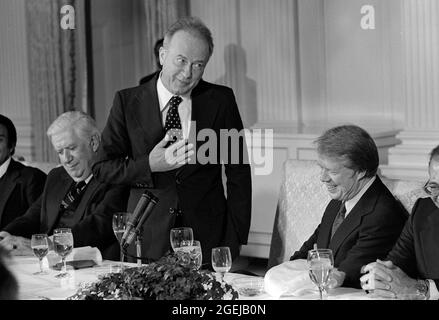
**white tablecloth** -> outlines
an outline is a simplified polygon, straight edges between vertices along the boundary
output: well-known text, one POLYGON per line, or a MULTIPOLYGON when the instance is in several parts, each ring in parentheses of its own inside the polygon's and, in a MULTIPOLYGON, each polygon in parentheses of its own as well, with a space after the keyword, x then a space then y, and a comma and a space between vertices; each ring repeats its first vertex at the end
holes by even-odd
MULTIPOLYGON (((15 275, 19 284, 19 298, 23 300, 36 300, 47 299, 62 300, 76 293, 80 283, 86 283, 96 281, 99 275, 110 271, 110 265, 117 265, 119 262, 105 260, 98 266, 76 270, 69 270, 71 277, 60 279, 54 277, 59 271, 48 269, 48 274, 44 275, 33 275, 33 273, 39 270, 38 258, 32 256, 15 256, 11 262, 10 269, 15 275)), ((347 300, 370 299, 369 295, 365 294, 362 290, 358 290, 349 288, 338 288, 329 291, 328 300, 347 300)), ((282 296, 280 300, 313 300, 318 299, 318 291, 317 290, 310 290, 299 297, 295 296, 282 296)), ((258 296, 248 297, 240 297, 240 300, 272 300, 276 298, 264 293, 258 296)), ((227 273, 224 278, 229 284, 237 277, 250 277, 241 274, 227 273)), ((137 264, 125 264, 133 267, 137 264)))

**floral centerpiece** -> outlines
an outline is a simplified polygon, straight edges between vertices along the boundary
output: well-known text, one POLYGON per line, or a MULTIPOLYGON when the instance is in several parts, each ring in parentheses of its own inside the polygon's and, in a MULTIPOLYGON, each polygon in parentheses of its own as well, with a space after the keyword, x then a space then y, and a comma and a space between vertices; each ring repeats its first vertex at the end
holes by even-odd
POLYGON ((171 253, 157 261, 141 267, 128 268, 119 273, 111 273, 101 276, 99 280, 95 282, 87 284, 82 284, 78 291, 72 296, 67 299, 72 300, 121 300, 132 299, 155 300, 217 300, 221 299, 234 300, 238 298, 238 293, 234 290, 232 286, 223 281, 218 281, 214 273, 206 270, 196 270, 191 262, 189 263, 177 255, 171 253))

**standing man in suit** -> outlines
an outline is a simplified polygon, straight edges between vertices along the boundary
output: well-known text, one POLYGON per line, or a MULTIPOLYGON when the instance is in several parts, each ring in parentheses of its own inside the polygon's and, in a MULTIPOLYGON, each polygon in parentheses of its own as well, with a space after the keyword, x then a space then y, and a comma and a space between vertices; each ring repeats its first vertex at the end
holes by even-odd
POLYGON ((40 198, 32 204, 25 214, 9 223, 0 233, 1 240, 0 245, 16 254, 30 252, 30 237, 36 233, 46 233, 50 236, 55 228, 71 228, 75 247, 88 246, 98 247, 101 251, 104 258, 117 260, 119 256, 118 244, 112 229, 112 214, 119 211, 125 211, 128 194, 128 189, 120 186, 115 186, 97 181, 92 174, 91 166, 96 157, 100 142, 100 134, 93 119, 85 113, 78 111, 71 111, 62 114, 54 121, 48 129, 47 134, 53 146, 59 157, 62 166, 54 169, 49 172, 43 192, 40 198))
POLYGON ((360 288, 360 267, 366 263, 377 258, 383 258, 393 246, 406 220, 407 214, 402 206, 385 186, 377 175, 379 161, 377 148, 373 140, 367 132, 358 126, 346 125, 333 128, 328 130, 316 140, 318 161, 321 171, 320 179, 325 185, 332 199, 326 208, 320 224, 312 235, 289 260, 306 259, 308 250, 312 250, 315 243, 318 248, 327 248, 332 249, 334 257, 334 272, 331 287, 344 286, 360 288))
POLYGON ((42 193, 46 177, 46 174, 36 168, 25 166, 11 158, 14 154, 17 140, 17 134, 16 129, 12 121, 5 116, 0 114, 0 230, 15 218, 24 214, 29 207, 42 193))
POLYGON ((158 197, 159 201, 151 215, 144 225, 142 255, 152 259, 158 259, 170 249, 169 232, 171 228, 181 226, 192 227, 195 239, 201 242, 204 263, 210 262, 211 248, 219 246, 229 246, 234 259, 239 255, 240 246, 247 243, 251 212, 251 180, 250 167, 244 160, 247 151, 244 139, 229 148, 238 152, 230 156, 240 157, 236 164, 220 155, 220 130, 233 130, 241 131, 243 127, 233 92, 230 88, 209 83, 201 79, 207 63, 213 51, 213 40, 209 30, 198 18, 182 18, 171 26, 165 34, 163 47, 160 48, 160 61, 163 68, 155 77, 143 85, 117 92, 102 138, 103 145, 98 160, 93 167, 93 173, 100 180, 131 186, 128 211, 132 211, 144 190, 149 190, 158 197), (188 136, 197 136, 203 128, 215 133, 218 141, 207 139, 206 143, 216 146, 216 150, 210 152, 209 162, 199 162, 197 151, 205 144, 195 141, 187 142, 188 136), (227 197, 224 192, 221 160, 225 160, 225 173, 227 180, 227 197))
POLYGON ((409 294, 418 294, 427 299, 435 300, 439 299, 439 213, 439 145, 431 151, 429 163, 429 179, 423 188, 430 197, 418 199, 414 206, 401 234, 394 247, 383 261, 379 260, 368 264, 364 269, 365 274, 360 278, 363 290, 373 290, 375 295, 396 298, 409 294))

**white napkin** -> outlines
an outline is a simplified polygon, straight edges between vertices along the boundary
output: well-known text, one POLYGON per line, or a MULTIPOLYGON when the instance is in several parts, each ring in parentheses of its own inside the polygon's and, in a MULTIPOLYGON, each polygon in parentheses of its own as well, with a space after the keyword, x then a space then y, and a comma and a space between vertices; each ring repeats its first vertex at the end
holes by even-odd
MULTIPOLYGON (((84 247, 73 248, 72 253, 66 257, 66 261, 92 260, 97 264, 100 265, 102 264, 102 256, 100 251, 97 247, 86 246, 84 247)), ((57 263, 61 262, 61 259, 52 249, 43 260, 43 266, 47 267, 51 267, 57 263)))
POLYGON ((264 279, 265 291, 273 297, 278 298, 283 295, 301 296, 302 295, 309 294, 311 290, 315 290, 316 288, 309 276, 308 269, 308 264, 306 260, 302 259, 297 259, 299 260, 287 261, 268 270, 265 275, 264 279))

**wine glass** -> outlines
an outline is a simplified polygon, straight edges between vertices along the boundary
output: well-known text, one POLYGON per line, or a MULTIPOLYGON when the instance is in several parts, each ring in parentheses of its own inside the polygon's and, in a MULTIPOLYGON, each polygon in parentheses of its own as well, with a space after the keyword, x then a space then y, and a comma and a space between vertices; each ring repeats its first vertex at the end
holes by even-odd
POLYGON ((225 273, 227 273, 230 269, 232 265, 232 259, 230 249, 229 247, 215 247, 217 248, 212 248, 212 253, 211 257, 213 269, 218 273, 220 274, 221 280, 223 280, 225 273))
POLYGON ((192 246, 194 238, 193 233, 193 229, 189 227, 182 227, 178 228, 172 228, 170 231, 170 240, 171 246, 175 253, 176 252, 183 250, 179 248, 183 247, 192 246))
POLYGON ((329 283, 330 278, 330 274, 333 268, 334 263, 332 249, 314 249, 308 251, 308 255, 307 259, 309 268, 309 275, 314 284, 316 284, 319 290, 320 300, 323 300, 326 293, 326 288, 329 283))
POLYGON ((63 265, 62 270, 59 274, 54 277, 59 278, 69 277, 69 273, 67 271, 66 261, 66 257, 72 252, 73 248, 73 236, 70 228, 59 228, 54 230, 53 238, 54 246, 54 250, 62 259, 62 263, 63 265))
POLYGON ((42 264, 42 260, 47 254, 49 250, 48 239, 48 238, 47 234, 33 234, 31 238, 31 247, 35 256, 39 259, 39 261, 40 271, 33 273, 34 275, 38 275, 47 274, 47 272, 43 270, 42 264))
POLYGON ((119 243, 120 247, 120 265, 121 267, 124 260, 124 256, 121 244, 121 241, 122 237, 126 230, 130 215, 128 212, 118 212, 113 214, 112 225, 113 230, 116 237, 119 243))

